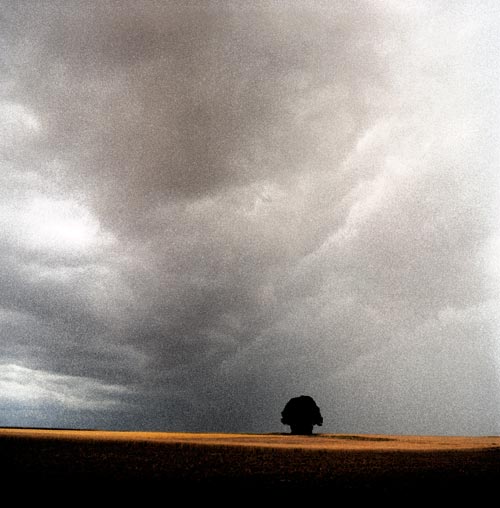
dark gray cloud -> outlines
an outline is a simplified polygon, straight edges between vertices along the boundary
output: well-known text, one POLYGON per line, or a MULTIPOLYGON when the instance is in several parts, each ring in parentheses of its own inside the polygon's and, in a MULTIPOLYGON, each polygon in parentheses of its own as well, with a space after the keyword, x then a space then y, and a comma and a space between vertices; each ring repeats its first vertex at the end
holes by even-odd
POLYGON ((324 432, 491 433, 498 431, 498 255, 498 125, 489 113, 498 103, 494 70, 496 5, 457 2, 452 10, 443 3, 257 2, 4 2, 2 6, 0 105, 0 253, 1 365, 7 394, 1 399, 7 423, 171 430, 280 431, 279 414, 287 399, 301 393, 313 394, 325 416, 324 432), (24 395, 8 394, 12 372, 23 373, 24 395))
POLYGON ((43 151, 62 161, 70 189, 84 181, 104 219, 129 231, 132 222, 139 229, 144 228, 151 209, 167 199, 215 194, 231 186, 242 186, 266 179, 286 184, 313 158, 321 170, 328 170, 340 161, 373 111, 367 107, 365 93, 384 84, 384 66, 377 54, 377 44, 384 36, 381 14, 367 4, 365 9, 331 11, 324 6, 299 4, 284 8, 278 2, 254 6, 244 3, 198 3, 183 7, 170 2, 138 4, 125 2, 76 3, 45 2, 39 9, 29 9, 21 2, 9 17, 12 24, 25 29, 14 47, 29 61, 20 70, 15 67, 11 74, 20 75, 12 94, 43 117, 44 131, 39 142, 43 151), (334 139, 325 139, 325 126, 335 125, 334 139))

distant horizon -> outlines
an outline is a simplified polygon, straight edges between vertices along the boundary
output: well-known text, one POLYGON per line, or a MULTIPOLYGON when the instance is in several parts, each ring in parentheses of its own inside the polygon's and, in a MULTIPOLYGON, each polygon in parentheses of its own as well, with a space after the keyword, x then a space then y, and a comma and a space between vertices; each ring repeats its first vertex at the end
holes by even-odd
POLYGON ((460 438, 468 439, 483 438, 500 438, 500 434, 496 435, 457 435, 435 434, 408 434, 362 433, 353 433, 341 432, 337 433, 327 432, 315 431, 309 436, 299 436, 291 434, 290 431, 274 432, 247 432, 243 431, 237 432, 219 432, 197 431, 161 430, 108 429, 102 428, 67 428, 45 427, 0 426, 0 430, 4 429, 21 430, 64 431, 76 431, 91 432, 114 433, 153 434, 159 433, 162 434, 190 434, 213 435, 263 435, 261 436, 272 435, 289 436, 297 438, 305 438, 319 436, 330 436, 342 438, 363 438, 363 436, 384 437, 399 437, 460 438))

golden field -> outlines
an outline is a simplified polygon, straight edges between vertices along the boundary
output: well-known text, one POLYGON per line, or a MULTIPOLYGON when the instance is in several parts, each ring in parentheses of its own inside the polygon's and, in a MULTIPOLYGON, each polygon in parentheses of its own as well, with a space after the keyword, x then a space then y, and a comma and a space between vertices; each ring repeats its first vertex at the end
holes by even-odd
POLYGON ((399 500, 402 495, 410 499, 432 495, 433 499, 472 496, 477 500, 494 492, 500 484, 500 437, 469 437, 339 434, 315 434, 311 436, 293 436, 289 434, 231 434, 24 429, 0 428, 0 466, 4 486, 19 484, 50 488, 61 485, 73 488, 84 495, 98 488, 110 492, 133 495, 157 492, 181 493, 185 496, 216 494, 219 498, 223 493, 238 492, 246 499, 270 494, 320 496, 382 496, 399 500))

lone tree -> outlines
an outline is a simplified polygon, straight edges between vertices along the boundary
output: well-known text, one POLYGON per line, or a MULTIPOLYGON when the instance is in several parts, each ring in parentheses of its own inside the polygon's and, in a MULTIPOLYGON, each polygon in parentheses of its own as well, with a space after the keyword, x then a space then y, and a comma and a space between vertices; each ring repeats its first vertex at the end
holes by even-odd
POLYGON ((312 435, 314 425, 322 426, 323 422, 323 418, 319 408, 311 396, 301 395, 301 396, 295 397, 289 400, 281 413, 281 422, 286 425, 289 425, 291 429, 291 434, 302 435, 312 435))

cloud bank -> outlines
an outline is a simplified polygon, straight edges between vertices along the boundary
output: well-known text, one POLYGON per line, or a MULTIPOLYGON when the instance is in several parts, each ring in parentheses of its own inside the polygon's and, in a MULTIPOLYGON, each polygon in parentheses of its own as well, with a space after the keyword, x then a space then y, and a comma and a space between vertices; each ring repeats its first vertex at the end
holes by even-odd
POLYGON ((8 408, 23 408, 25 416, 4 416, 4 421, 65 426, 158 430, 262 432, 283 430, 279 414, 289 398, 304 393, 314 396, 324 416, 323 432, 477 434, 498 432, 499 231, 498 118, 498 8, 494 2, 347 2, 78 2, 1 2, 0 157, 0 363, 8 366, 3 399, 4 415, 21 415, 8 408), (22 376, 23 398, 6 381, 13 372, 44 373, 22 376), (77 410, 47 418, 54 400, 60 407, 84 400, 77 410), (86 379, 76 392, 69 387, 74 379, 86 379), (36 397, 49 384, 48 397, 36 397))

